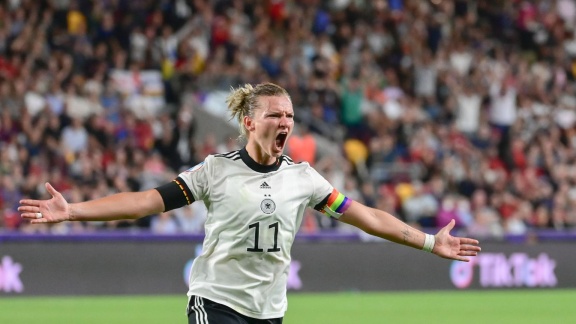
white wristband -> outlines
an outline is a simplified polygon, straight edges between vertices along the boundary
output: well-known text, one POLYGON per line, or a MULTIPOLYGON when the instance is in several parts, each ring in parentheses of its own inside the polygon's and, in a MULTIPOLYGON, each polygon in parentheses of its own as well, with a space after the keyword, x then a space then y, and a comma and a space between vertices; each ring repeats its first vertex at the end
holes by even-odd
POLYGON ((423 250, 427 252, 432 252, 433 249, 435 244, 435 239, 434 235, 426 234, 425 235, 425 239, 424 244, 422 250, 423 250))

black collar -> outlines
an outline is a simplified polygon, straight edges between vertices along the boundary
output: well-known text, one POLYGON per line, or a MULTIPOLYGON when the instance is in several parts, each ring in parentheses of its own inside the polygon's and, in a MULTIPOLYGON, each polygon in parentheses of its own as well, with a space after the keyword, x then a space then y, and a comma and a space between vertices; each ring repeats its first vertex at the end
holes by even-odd
POLYGON ((278 170, 282 162, 283 158, 283 156, 282 156, 276 160, 276 162, 270 165, 264 165, 260 164, 252 159, 249 155, 246 149, 246 147, 243 147, 240 151, 240 156, 242 160, 248 167, 257 172, 262 173, 266 173, 276 171, 278 170))

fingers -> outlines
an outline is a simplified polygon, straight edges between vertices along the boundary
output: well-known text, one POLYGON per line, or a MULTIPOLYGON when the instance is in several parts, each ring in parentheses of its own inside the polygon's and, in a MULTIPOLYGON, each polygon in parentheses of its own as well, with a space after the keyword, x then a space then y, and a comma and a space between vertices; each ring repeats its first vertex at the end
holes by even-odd
POLYGON ((53 197, 59 194, 59 192, 55 189, 53 187, 50 183, 46 182, 45 185, 45 187, 51 196, 53 197))
POLYGON ((460 256, 475 256, 479 253, 476 251, 461 251, 457 254, 460 256))
POLYGON ((21 214, 21 217, 25 219, 36 219, 39 217, 37 216, 38 212, 26 212, 21 214))
POLYGON ((478 245, 479 243, 479 241, 474 239, 468 238, 458 238, 460 239, 460 243, 463 244, 478 245))
POLYGON ((461 248, 461 250, 472 251, 476 252, 480 252, 481 251, 481 247, 473 245, 462 245, 461 248))
POLYGON ((455 225, 455 220, 453 219, 451 219, 451 220, 447 226, 445 227, 449 233, 454 227, 455 225))
POLYGON ((21 206, 16 209, 20 212, 24 212, 24 213, 28 212, 31 213, 35 213, 40 212, 40 208, 35 206, 21 206))
POLYGON ((37 219, 36 218, 30 221, 31 224, 37 224, 48 223, 48 220, 45 218, 43 218, 37 219))
MULTIPOLYGON (((17 210, 21 213, 21 218, 25 219, 29 219, 31 224, 37 224, 50 222, 45 218, 47 217, 38 216, 41 212, 41 206, 46 202, 41 200, 27 199, 23 199, 19 201, 20 205, 17 210)), ((59 192, 54 189, 47 181, 45 184, 46 189, 52 196, 59 195, 59 192)))
MULTIPOLYGON (((39 206, 31 205, 25 205, 18 207, 17 211, 18 210, 21 214, 21 218, 28 219, 38 219, 37 214, 41 212, 39 206)), ((21 203, 22 205, 22 200, 21 203)))
POLYGON ((456 255, 454 258, 456 260, 468 262, 470 261, 470 258, 468 257, 476 257, 478 254, 479 250, 471 250, 461 249, 456 255))
POLYGON ((30 206, 39 207, 41 202, 38 200, 27 199, 23 199, 18 202, 22 205, 26 206, 30 206))
POLYGON ((473 257, 477 256, 481 249, 479 246, 473 245, 469 245, 465 244, 460 246, 460 249, 454 259, 460 261, 468 262, 471 260, 470 259, 466 257, 473 257))
POLYGON ((21 212, 21 218, 28 219, 37 219, 40 212, 38 208, 32 207, 27 207, 27 211, 26 209, 25 211, 23 207, 19 207, 18 210, 19 211, 21 212))
POLYGON ((442 235, 447 234, 454 228, 455 224, 455 220, 453 218, 448 224, 441 229, 441 230, 437 233, 442 235))
POLYGON ((20 202, 22 206, 19 206, 17 210, 21 213, 21 218, 26 219, 37 219, 37 215, 40 211, 40 204, 38 201, 34 200, 22 200, 20 202))

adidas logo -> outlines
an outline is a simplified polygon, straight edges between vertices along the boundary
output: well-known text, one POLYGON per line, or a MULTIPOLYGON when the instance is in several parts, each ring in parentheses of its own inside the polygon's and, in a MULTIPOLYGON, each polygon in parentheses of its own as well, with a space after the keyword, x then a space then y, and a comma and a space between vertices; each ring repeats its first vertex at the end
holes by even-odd
POLYGON ((271 187, 266 183, 268 182, 263 182, 260 186, 261 189, 271 189, 271 187))

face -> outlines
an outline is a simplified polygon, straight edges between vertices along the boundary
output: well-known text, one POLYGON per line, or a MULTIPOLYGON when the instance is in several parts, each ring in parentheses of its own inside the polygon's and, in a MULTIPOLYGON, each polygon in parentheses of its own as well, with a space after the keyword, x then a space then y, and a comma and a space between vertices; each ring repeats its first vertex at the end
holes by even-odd
MULTIPOLYGON (((292 104, 289 98, 284 96, 259 97, 259 107, 254 112, 254 118, 246 117, 244 118, 246 128, 249 132, 248 145, 254 145, 260 156, 271 159, 279 157, 282 153, 288 138, 293 130, 294 122, 294 113, 292 104)), ((266 163, 271 161, 257 161, 266 163)))

